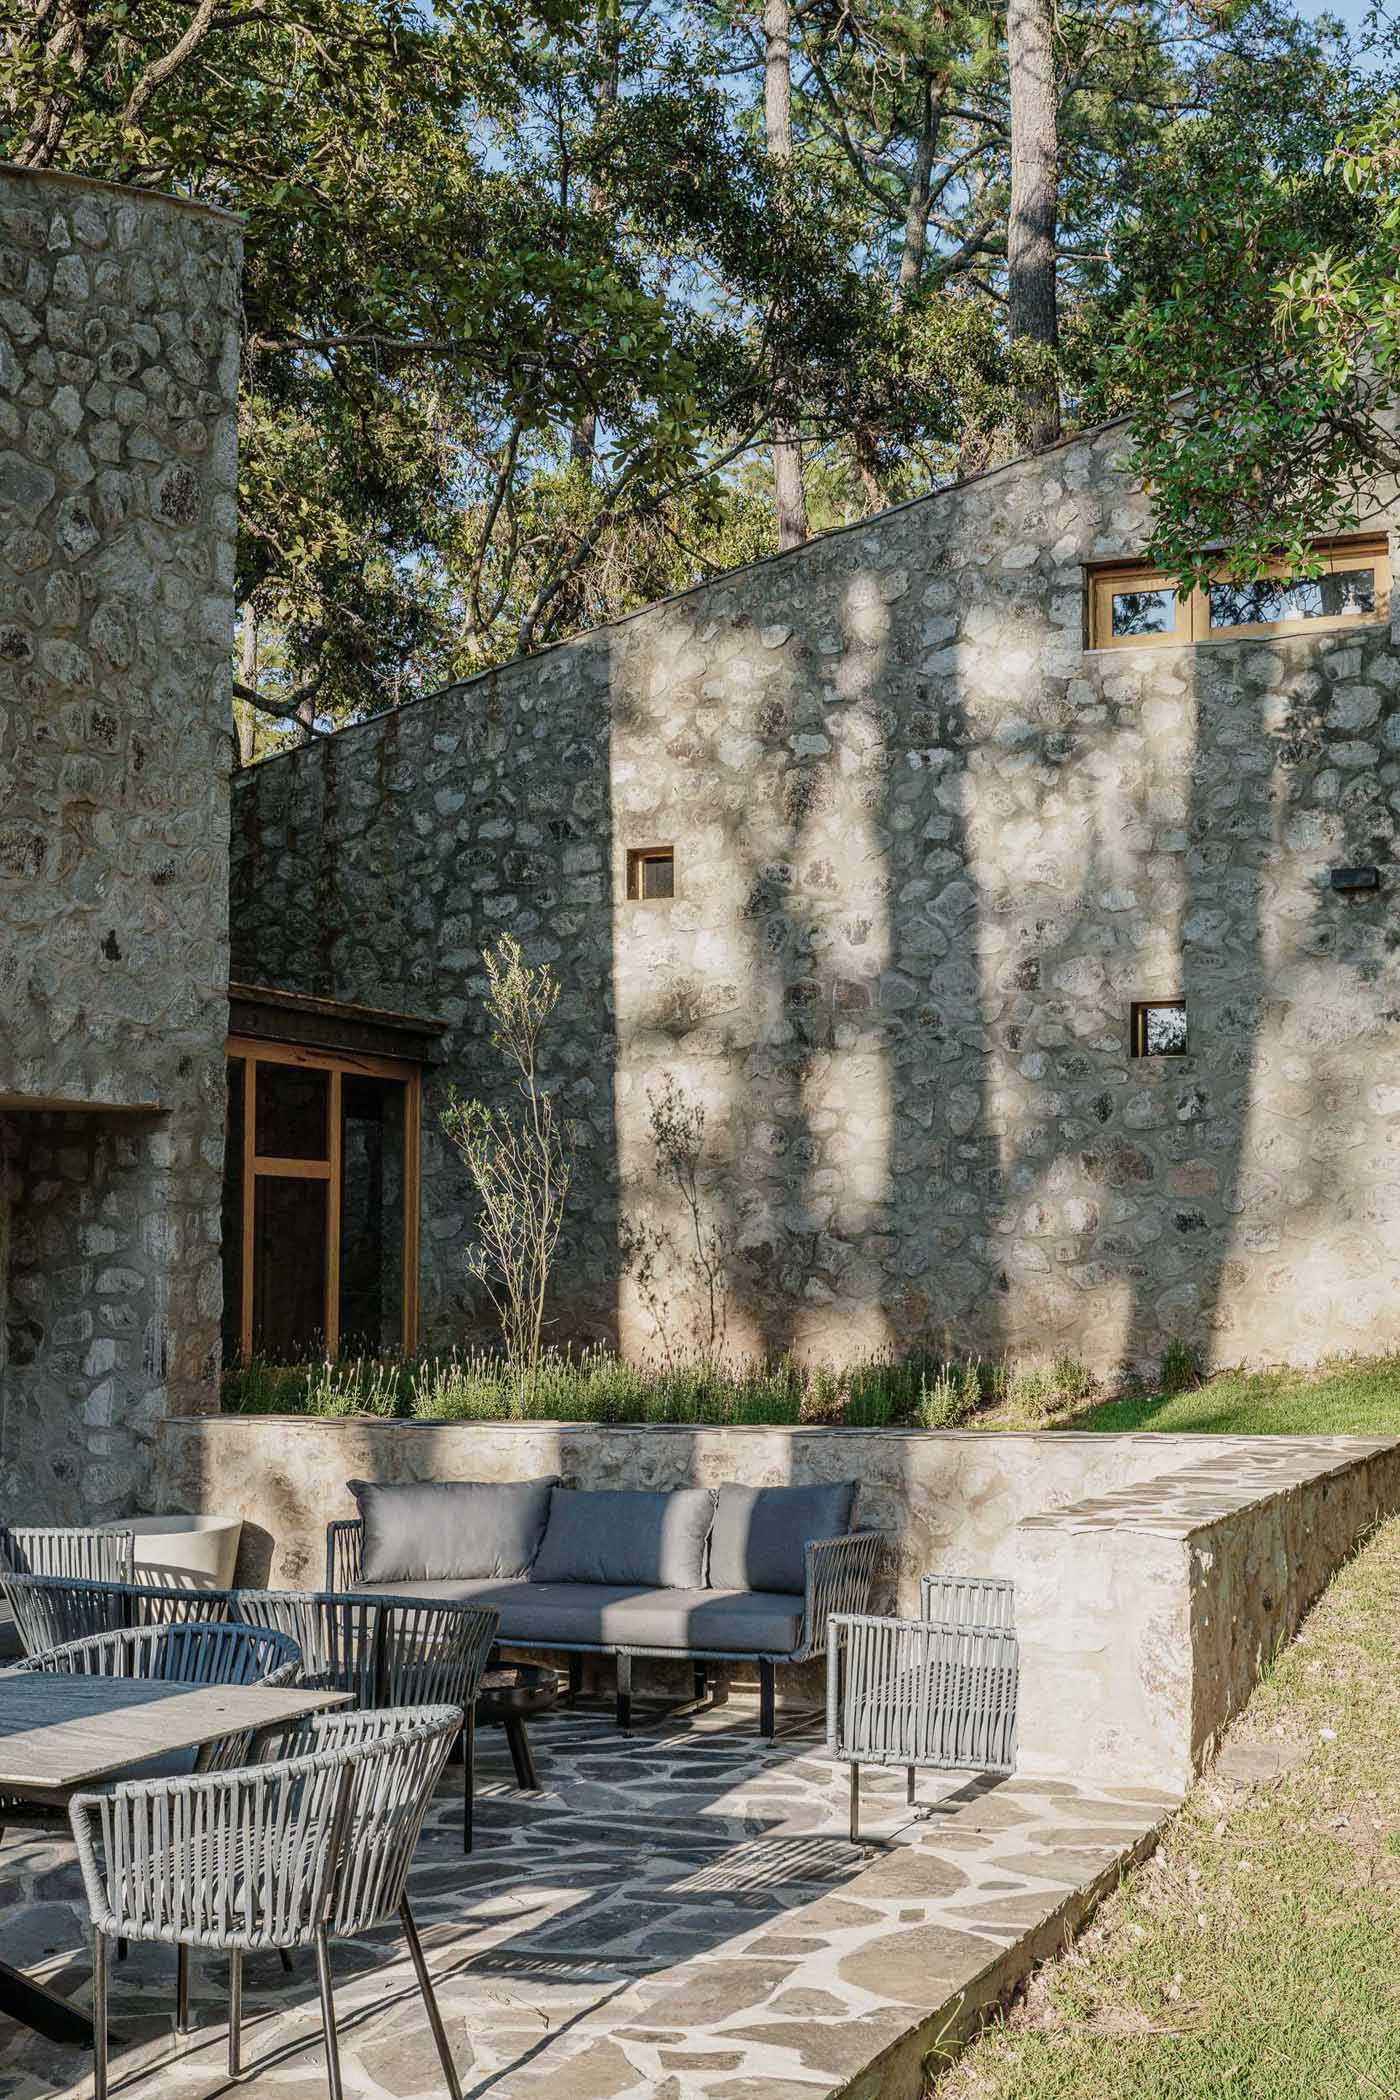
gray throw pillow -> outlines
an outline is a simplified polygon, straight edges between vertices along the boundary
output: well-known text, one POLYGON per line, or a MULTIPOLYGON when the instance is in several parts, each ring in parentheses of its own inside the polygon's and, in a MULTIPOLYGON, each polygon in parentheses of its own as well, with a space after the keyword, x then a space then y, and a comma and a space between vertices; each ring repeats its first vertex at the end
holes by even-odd
POLYGON ((714 1510, 713 1494, 707 1489, 685 1489, 666 1492, 613 1490, 591 1491, 554 1489, 543 1541, 530 1573, 532 1581, 540 1583, 574 1582, 645 1587, 694 1588, 703 1586, 705 1550, 714 1510))
POLYGON ((713 1588, 798 1593, 805 1590, 805 1546, 810 1542, 841 1536, 848 1532, 857 1483, 851 1481, 813 1486, 753 1488, 730 1484, 720 1487, 711 1540, 709 1582, 713 1588))
POLYGON ((517 1482, 430 1482, 389 1485, 353 1480, 346 1483, 358 1503, 363 1527, 362 1581, 507 1579, 527 1576, 543 1535, 555 1478, 551 1476, 517 1482))

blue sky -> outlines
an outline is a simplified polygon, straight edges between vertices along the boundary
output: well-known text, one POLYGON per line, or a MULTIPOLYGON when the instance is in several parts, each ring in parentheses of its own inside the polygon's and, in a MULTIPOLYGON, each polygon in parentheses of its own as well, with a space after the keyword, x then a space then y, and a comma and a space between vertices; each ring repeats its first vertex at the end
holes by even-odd
POLYGON ((1324 13, 1338 17, 1348 29, 1354 33, 1358 31, 1372 7, 1372 0, 1295 0, 1296 12, 1305 19, 1315 19, 1324 13))

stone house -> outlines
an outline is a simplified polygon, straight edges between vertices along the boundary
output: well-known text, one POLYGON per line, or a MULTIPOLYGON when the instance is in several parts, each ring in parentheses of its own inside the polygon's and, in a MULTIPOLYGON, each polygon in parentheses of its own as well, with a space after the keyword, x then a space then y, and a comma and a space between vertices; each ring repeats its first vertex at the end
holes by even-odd
MULTIPOLYGON (((234 784, 233 975, 440 1024, 422 1053, 421 1339, 459 1339, 477 1315, 462 1271, 471 1207, 437 1117, 449 1087, 491 1092, 500 1070, 481 1033, 482 948, 507 931, 562 980, 550 1075, 581 1134, 580 1172, 554 1330, 654 1349, 709 1337, 684 1214, 657 1173, 650 1114, 668 1084, 704 1112, 704 1223, 723 1252, 722 1326, 728 1347, 834 1357, 922 1343, 984 1353, 1068 1350, 1100 1369, 1152 1360, 1176 1337, 1215 1361, 1296 1360, 1397 1339, 1389 1239, 1400 1220, 1400 979, 1393 886, 1400 787, 1400 656, 1390 610, 1388 525, 1324 548, 1322 576, 1177 596, 1141 563, 1149 516, 1112 426, 927 497, 257 767, 234 784), (624 1269, 627 1241, 645 1221, 671 1232, 651 1291, 624 1269)), ((226 1264, 226 1303, 250 1306, 237 1254, 226 1264)))
POLYGON ((471 1206, 438 1119, 449 1088, 493 1092, 503 1079, 481 1027, 482 948, 507 931, 562 981, 549 1073, 580 1133, 580 1166, 553 1331, 655 1349, 709 1338, 684 1215, 656 1167, 651 1114, 668 1087, 705 1114, 701 1223, 719 1251, 725 1346, 847 1358, 873 1348, 1070 1349, 1100 1367, 1150 1359, 1177 1335, 1221 1361, 1393 1344, 1388 1238, 1400 1217, 1400 987, 1391 896, 1400 790, 1400 674, 1384 531, 1327 547, 1320 578, 1177 597, 1140 567, 1148 517, 1110 428, 928 497, 262 765, 228 786, 239 236, 217 211, 57 175, 0 168, 0 1490, 6 1506, 57 1519, 114 1514, 143 1499, 160 1416, 215 1407, 222 1353, 450 1343, 480 1322, 462 1270, 471 1206), (646 1290, 624 1252, 645 1223, 671 1234, 646 1290))

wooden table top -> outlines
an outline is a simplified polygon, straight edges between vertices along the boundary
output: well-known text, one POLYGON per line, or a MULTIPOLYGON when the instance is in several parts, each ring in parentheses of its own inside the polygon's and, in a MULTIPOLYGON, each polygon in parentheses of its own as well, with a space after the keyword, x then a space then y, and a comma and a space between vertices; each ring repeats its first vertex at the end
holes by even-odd
POLYGON ((350 1701, 346 1692, 260 1686, 208 1686, 35 1672, 0 1676, 0 1791, 65 1793, 142 1761, 195 1747, 241 1730, 273 1726, 350 1701))

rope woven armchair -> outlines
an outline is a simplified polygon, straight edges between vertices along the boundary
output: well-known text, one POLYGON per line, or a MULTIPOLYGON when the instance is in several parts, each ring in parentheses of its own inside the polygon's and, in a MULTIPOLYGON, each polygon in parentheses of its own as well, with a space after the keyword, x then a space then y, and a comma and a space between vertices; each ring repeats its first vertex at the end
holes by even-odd
POLYGON ((850 1763, 850 1841, 859 1841, 860 1764, 904 1765, 909 1804, 915 1801, 915 1775, 918 1768, 1009 1773, 1015 1765, 1019 1654, 1014 1628, 1014 1585, 1000 1580, 936 1575, 922 1579, 918 1620, 836 1613, 830 1620, 827 1690, 828 1745, 833 1755, 850 1763))
MULTIPOLYGON (((399 1916, 451 2099, 461 2100, 460 2086, 406 1894, 408 1870, 428 1806, 462 1716, 455 1706, 325 1716, 294 1740, 312 1745, 308 1753, 215 1776, 125 1784, 107 1794, 74 1796, 70 1811, 91 1921, 94 1969, 94 2100, 108 2100, 107 1991, 110 1947, 119 1938, 219 1950, 230 1955, 229 2074, 241 2076, 242 1955, 247 1951, 315 1947, 330 2100, 343 2100, 328 1943, 334 1937, 358 1935, 399 1916)), ((187 1986, 177 1999, 177 2027, 189 2026, 187 1986)))
POLYGON ((26 1652, 31 1654, 79 1639, 138 1626, 217 1622, 228 1615, 228 1591, 169 1588, 158 1585, 140 1585, 114 1579, 0 1572, 0 1582, 26 1652))
POLYGON ((134 1575, 134 1532, 87 1527, 34 1526, 18 1527, 0 1525, 0 1572, 40 1576, 62 1576, 89 1580, 131 1583, 134 1575))
POLYGON ((230 1607, 241 1622, 277 1629, 295 1641, 301 1652, 304 1681, 312 1687, 350 1691, 360 1709, 452 1706, 460 1710, 464 1772, 463 1851, 471 1850, 474 1771, 474 1704, 496 1637, 499 1616, 493 1608, 435 1600, 397 1598, 390 1594, 238 1590, 231 1593, 230 1607))

